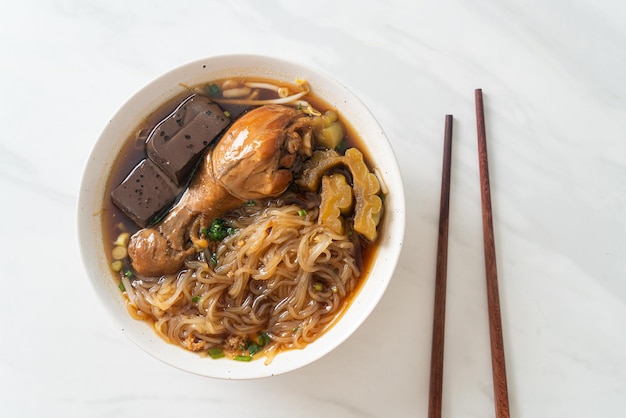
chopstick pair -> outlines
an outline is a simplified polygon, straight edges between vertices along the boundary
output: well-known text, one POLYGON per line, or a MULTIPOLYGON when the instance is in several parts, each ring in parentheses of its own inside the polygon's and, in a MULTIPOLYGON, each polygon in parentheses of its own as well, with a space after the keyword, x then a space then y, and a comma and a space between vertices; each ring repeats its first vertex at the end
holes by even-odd
MULTIPOLYGON (((482 213, 483 233, 486 274, 488 307, 495 409, 496 418, 509 418, 509 405, 500 309, 491 201, 483 98, 481 89, 475 89, 475 98, 482 213)), ((444 147, 437 255, 431 360, 428 418, 441 418, 442 396, 446 295, 449 211, 453 115, 446 115, 445 120, 444 147)))

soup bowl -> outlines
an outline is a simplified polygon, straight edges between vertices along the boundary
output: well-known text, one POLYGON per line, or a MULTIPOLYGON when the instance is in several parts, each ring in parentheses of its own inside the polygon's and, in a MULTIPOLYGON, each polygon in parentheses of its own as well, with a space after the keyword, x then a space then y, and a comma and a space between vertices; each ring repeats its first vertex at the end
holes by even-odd
POLYGON ((403 241, 405 222, 405 203, 402 181, 396 158, 384 131, 366 106, 343 85, 319 71, 294 63, 272 57, 248 55, 227 55, 206 58, 180 66, 162 75, 138 91, 123 104, 106 125, 94 145, 85 167, 78 199, 78 234, 83 261, 87 275, 97 295, 123 334, 156 359, 182 370, 207 377, 226 379, 247 379, 267 377, 298 369, 319 359, 349 338, 366 319, 381 299, 393 275, 403 241), (384 202, 385 208, 380 227, 379 247, 370 269, 348 307, 328 330, 313 342, 300 349, 279 352, 268 365, 261 358, 247 363, 224 358, 216 360, 193 353, 160 338, 149 323, 132 318, 126 308, 125 301, 111 270, 104 241, 102 212, 105 200, 110 198, 105 192, 108 176, 119 153, 140 122, 164 103, 181 94, 186 87, 235 76, 264 78, 291 83, 296 79, 307 80, 314 94, 336 109, 351 126, 371 155, 388 190, 384 202))

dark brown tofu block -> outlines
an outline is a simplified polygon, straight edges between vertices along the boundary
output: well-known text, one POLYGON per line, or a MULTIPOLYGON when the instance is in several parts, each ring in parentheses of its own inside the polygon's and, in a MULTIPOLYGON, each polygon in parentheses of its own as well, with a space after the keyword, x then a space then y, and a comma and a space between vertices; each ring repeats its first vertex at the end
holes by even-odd
POLYGON ((149 226, 172 205, 181 189, 150 160, 145 159, 140 162, 120 185, 112 191, 111 197, 115 205, 142 228, 149 226))
POLYGON ((191 172, 201 156, 210 144, 230 123, 230 119, 226 117, 222 109, 205 96, 193 95, 186 99, 165 119, 157 125, 148 137, 146 148, 148 156, 178 185, 184 185, 187 181, 191 172))

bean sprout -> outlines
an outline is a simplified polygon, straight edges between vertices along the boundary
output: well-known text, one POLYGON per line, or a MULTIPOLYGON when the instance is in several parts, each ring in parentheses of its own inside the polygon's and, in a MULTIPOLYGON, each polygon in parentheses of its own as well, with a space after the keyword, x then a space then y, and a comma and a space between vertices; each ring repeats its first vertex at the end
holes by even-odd
POLYGON ((321 112, 314 108, 310 104, 310 103, 304 100, 298 100, 295 104, 300 109, 306 114, 307 114, 311 116, 321 116, 321 112))
POLYGON ((389 189, 384 181, 381 170, 378 166, 375 166, 373 171, 380 184, 381 191, 383 195, 387 195, 389 193, 389 189))
POLYGON ((278 91, 281 87, 270 83, 260 82, 244 82, 243 84, 248 87, 253 88, 257 88, 275 91, 278 92, 278 91))
POLYGON ((220 98, 212 98, 213 101, 219 104, 224 103, 224 104, 247 105, 255 105, 278 104, 286 104, 294 102, 309 93, 311 91, 302 91, 289 96, 280 98, 263 100, 236 99, 220 98))
POLYGON ((243 86, 245 87, 238 87, 232 88, 225 90, 223 90, 222 94, 224 98, 237 98, 248 95, 252 92, 251 88, 247 87, 243 86))
POLYGON ((214 102, 220 104, 247 105, 258 106, 272 104, 290 104, 296 106, 306 114, 313 116, 319 116, 322 114, 306 101, 300 99, 310 93, 311 90, 307 80, 297 79, 296 82, 301 90, 292 94, 288 87, 276 85, 271 83, 250 81, 241 83, 231 79, 222 83, 222 97, 211 97, 214 102), (260 89, 275 91, 279 97, 274 99, 257 99, 260 93, 260 89))

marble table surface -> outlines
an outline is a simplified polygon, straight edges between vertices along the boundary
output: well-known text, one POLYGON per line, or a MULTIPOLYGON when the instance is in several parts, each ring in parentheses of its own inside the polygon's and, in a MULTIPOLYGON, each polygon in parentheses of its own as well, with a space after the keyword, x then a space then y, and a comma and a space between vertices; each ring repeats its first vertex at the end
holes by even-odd
POLYGON ((377 1, 134 1, 23 0, 0 4, 0 101, 3 132, 0 136, 1 248, 0 417, 124 417, 149 416, 294 417, 426 417, 427 409, 444 114, 455 116, 453 155, 443 413, 445 417, 494 417, 474 107, 474 88, 484 89, 494 218, 511 413, 515 417, 601 417, 626 415, 626 25, 625 1, 560 0, 538 1, 381 0, 377 1), (405 183, 408 216, 405 243, 395 275, 383 299, 362 327, 345 343, 325 357, 300 370, 263 380, 225 381, 195 376, 158 362, 128 340, 108 316, 88 280, 80 258, 76 229, 76 204, 83 167, 96 138, 116 109, 138 89, 169 69, 200 58, 229 53, 249 53, 276 56, 325 71, 356 93, 379 119, 397 155, 405 183))

